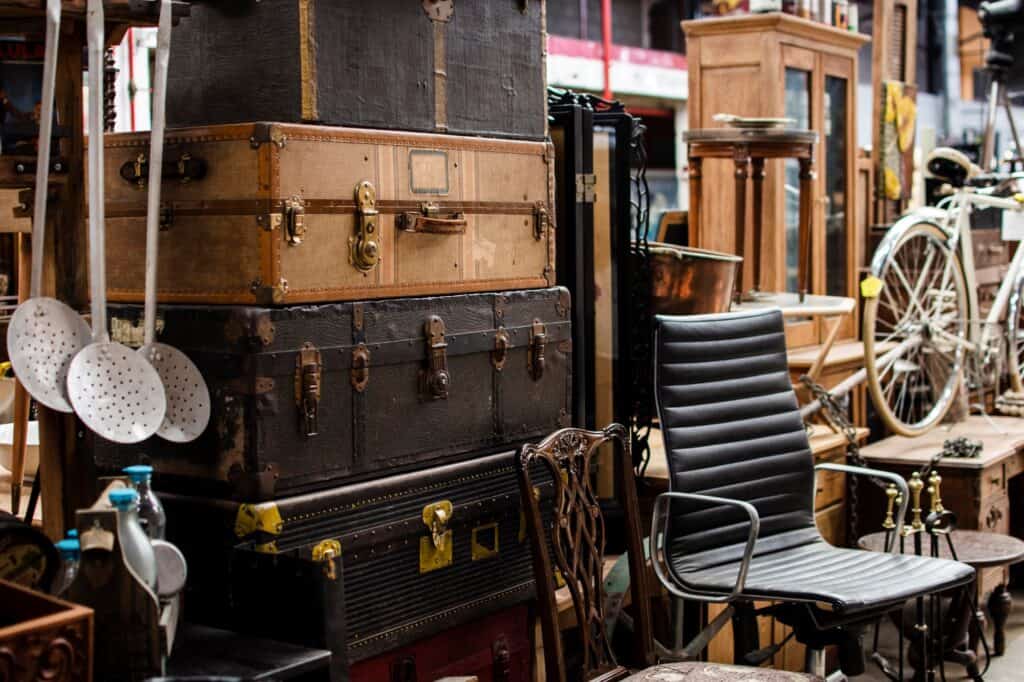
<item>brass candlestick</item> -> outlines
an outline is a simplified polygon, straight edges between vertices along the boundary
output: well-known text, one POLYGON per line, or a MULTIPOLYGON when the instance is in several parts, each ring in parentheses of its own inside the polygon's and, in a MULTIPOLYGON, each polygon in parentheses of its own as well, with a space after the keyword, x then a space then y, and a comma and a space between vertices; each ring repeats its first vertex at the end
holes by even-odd
POLYGON ((898 491, 895 484, 889 484, 885 492, 887 499, 887 508, 885 520, 883 522, 882 527, 888 531, 894 529, 896 526, 894 519, 894 509, 898 495, 898 491))
POLYGON ((914 472, 908 484, 912 502, 912 521, 909 527, 904 526, 903 532, 904 536, 908 536, 920 532, 924 529, 924 525, 922 517, 921 498, 924 484, 918 472, 914 472))
POLYGON ((928 492, 931 498, 930 512, 934 513, 941 513, 945 512, 941 498, 940 487, 942 479, 937 471, 933 471, 929 478, 928 492))

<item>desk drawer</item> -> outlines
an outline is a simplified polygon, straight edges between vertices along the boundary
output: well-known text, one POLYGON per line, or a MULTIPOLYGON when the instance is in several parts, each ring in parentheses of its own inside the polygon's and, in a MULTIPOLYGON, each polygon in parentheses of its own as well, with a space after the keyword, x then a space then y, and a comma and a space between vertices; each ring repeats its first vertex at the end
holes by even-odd
MULTIPOLYGON (((980 475, 980 482, 981 494, 980 501, 982 508, 995 499, 1006 496, 1007 492, 1007 478, 1004 463, 996 463, 982 471, 980 475)), ((983 514, 980 518, 984 521, 985 517, 983 514)))
POLYGON ((981 506, 981 513, 979 516, 979 522, 980 530, 1004 534, 1008 534, 1010 529, 1010 518, 1009 497, 1004 495, 995 499, 983 500, 981 506))
POLYGON ((831 505, 842 502, 845 498, 845 474, 840 472, 825 470, 817 471, 815 502, 815 510, 820 511, 831 505))

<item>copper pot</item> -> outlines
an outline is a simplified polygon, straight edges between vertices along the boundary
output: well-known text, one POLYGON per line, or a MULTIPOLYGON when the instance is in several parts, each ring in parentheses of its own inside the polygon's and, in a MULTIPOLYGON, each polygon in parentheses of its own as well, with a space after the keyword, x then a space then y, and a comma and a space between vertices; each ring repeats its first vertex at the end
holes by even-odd
POLYGON ((651 259, 651 297, 652 309, 655 314, 683 315, 721 313, 728 312, 733 291, 737 266, 743 259, 736 255, 695 248, 655 242, 650 242, 649 247, 651 259))

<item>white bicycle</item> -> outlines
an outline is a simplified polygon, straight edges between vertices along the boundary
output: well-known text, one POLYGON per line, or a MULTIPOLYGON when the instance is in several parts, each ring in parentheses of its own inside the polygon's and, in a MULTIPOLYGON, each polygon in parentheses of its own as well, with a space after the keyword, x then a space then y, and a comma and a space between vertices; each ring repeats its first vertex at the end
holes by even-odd
POLYGON ((868 278, 861 284, 864 300, 863 335, 868 386, 877 412, 892 432, 908 436, 920 435, 938 423, 952 406, 966 369, 973 380, 985 373, 1000 373, 1004 344, 1012 389, 1019 394, 1024 388, 1024 277, 1024 248, 1018 248, 986 318, 981 321, 969 218, 973 209, 992 207, 1005 210, 1004 220, 1024 220, 1024 175, 982 176, 980 169, 956 149, 938 148, 928 157, 928 170, 948 183, 953 191, 935 207, 923 207, 900 218, 886 234, 873 255, 868 278))

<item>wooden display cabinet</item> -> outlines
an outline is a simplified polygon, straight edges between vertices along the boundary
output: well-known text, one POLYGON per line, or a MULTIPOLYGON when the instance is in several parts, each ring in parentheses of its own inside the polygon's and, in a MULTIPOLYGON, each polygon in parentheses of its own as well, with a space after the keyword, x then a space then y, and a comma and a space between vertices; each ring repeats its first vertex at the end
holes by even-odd
MULTIPOLYGON (((787 117, 796 120, 795 127, 819 132, 814 162, 817 175, 813 183, 811 292, 856 297, 863 242, 856 213, 863 209, 855 199, 857 171, 856 118, 857 50, 869 39, 862 35, 780 13, 773 13, 684 22, 689 60, 689 127, 693 129, 723 126, 711 118, 719 112, 749 117, 787 117)), ((797 290, 799 163, 795 160, 767 160, 764 193, 762 244, 755 245, 748 229, 744 252, 760 258, 762 290, 791 291, 797 290)), ((708 159, 702 169, 704 186, 729 190, 703 193, 700 206, 690 206, 690 215, 700 214, 700 224, 690 227, 692 246, 735 253, 733 179, 736 168, 731 161, 708 159)), ((818 319, 789 321, 786 335, 791 348, 821 343, 829 326, 818 319)), ((855 338, 858 321, 851 315, 840 338, 855 338)), ((752 267, 744 267, 744 291, 753 287, 752 267)))

